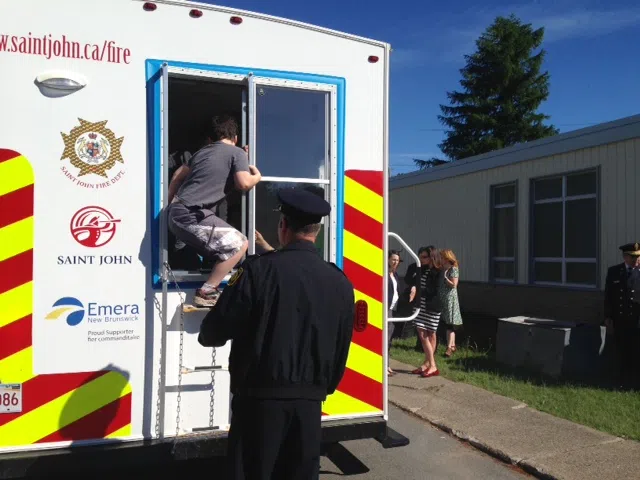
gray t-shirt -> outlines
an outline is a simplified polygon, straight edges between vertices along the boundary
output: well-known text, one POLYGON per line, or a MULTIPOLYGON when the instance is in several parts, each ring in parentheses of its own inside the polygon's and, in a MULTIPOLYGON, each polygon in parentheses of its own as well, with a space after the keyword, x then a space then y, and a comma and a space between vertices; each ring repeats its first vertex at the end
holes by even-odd
POLYGON ((227 185, 233 185, 233 175, 239 171, 249 171, 248 157, 245 151, 238 147, 221 142, 215 142, 200 149, 189 159, 187 166, 191 169, 189 174, 176 194, 185 206, 192 207, 211 208, 225 198, 227 185))

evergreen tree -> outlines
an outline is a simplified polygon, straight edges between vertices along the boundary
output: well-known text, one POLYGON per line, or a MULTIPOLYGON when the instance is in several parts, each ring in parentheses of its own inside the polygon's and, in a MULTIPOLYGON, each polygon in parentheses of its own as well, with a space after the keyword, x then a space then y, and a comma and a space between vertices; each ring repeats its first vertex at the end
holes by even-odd
MULTIPOLYGON (((549 72, 539 73, 546 53, 543 49, 535 53, 543 42, 544 28, 533 30, 530 24, 524 24, 512 14, 509 18, 498 17, 476 42, 476 53, 465 56, 466 66, 460 70, 462 77, 460 83, 464 91, 447 92, 451 106, 440 105, 442 114, 437 117, 448 129, 446 138, 438 147, 451 160, 457 160, 518 144, 557 134, 558 130, 553 126, 542 124, 549 116, 537 112, 539 106, 549 95, 549 72)), ((429 161, 415 160, 416 164, 422 168, 433 166, 433 158, 429 161)))

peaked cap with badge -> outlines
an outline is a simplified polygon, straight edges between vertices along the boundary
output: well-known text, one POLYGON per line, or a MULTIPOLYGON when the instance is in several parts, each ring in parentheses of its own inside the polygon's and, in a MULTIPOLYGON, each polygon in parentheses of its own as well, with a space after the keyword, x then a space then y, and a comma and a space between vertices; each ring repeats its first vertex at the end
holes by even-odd
POLYGON ((331 211, 331 207, 329 203, 319 195, 305 188, 286 188, 278 191, 277 196, 280 204, 277 210, 287 217, 288 217, 300 224, 307 225, 320 223, 323 217, 327 216, 331 211))
POLYGON ((640 256, 640 243, 636 242, 634 243, 630 243, 620 246, 619 249, 625 254, 633 256, 640 256))

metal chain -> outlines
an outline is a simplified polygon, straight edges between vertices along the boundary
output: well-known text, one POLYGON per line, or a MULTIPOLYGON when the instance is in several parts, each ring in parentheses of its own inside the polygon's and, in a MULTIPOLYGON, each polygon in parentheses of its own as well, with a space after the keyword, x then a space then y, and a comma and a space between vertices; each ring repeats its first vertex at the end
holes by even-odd
MULTIPOLYGON (((210 403, 209 424, 210 428, 214 429, 214 417, 215 395, 215 381, 216 371, 212 369, 211 374, 211 382, 210 403)), ((216 353, 217 349, 212 347, 212 366, 215 366, 216 362, 216 353)))
MULTIPOLYGON (((160 436, 160 428, 161 420, 160 416, 162 400, 162 393, 161 389, 163 372, 162 363, 162 357, 163 353, 162 349, 162 345, 160 345, 160 349, 158 373, 158 393, 156 403, 156 417, 155 434, 157 438, 160 436)), ((159 318, 162 319, 162 308, 159 301, 154 294, 154 303, 157 310, 159 314, 159 318)))
POLYGON ((164 263, 165 268, 177 290, 180 300, 181 307, 180 310, 180 325, 179 356, 178 377, 177 394, 176 417, 176 433, 174 438, 174 442, 176 441, 180 433, 180 422, 181 400, 182 373, 183 365, 184 328, 184 313, 185 299, 176 279, 168 262, 164 263))

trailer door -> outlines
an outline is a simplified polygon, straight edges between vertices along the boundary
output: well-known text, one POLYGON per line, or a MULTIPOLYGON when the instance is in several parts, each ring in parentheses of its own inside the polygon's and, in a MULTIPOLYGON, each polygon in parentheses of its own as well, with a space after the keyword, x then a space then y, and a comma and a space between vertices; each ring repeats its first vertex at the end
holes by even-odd
MULTIPOLYGON (((359 188, 355 181, 347 178, 338 160, 338 138, 339 128, 338 89, 336 84, 259 76, 249 76, 249 113, 248 118, 250 163, 257 166, 264 178, 248 195, 248 233, 251 253, 255 252, 255 231, 259 232, 273 246, 277 245, 277 225, 279 214, 275 209, 278 203, 276 196, 277 189, 294 186, 307 187, 325 198, 332 206, 331 214, 326 219, 317 242, 318 250, 326 260, 342 266, 342 243, 353 249, 354 241, 339 219, 348 214, 343 195, 359 196, 359 188)), ((384 363, 382 353, 382 309, 371 308, 371 316, 377 316, 365 332, 354 332, 354 338, 350 348, 346 371, 338 390, 323 403, 324 420, 379 416, 384 414, 384 384, 383 379, 384 363)), ((374 252, 368 262, 377 262, 382 252, 374 252)), ((356 300, 363 298, 360 292, 356 291, 356 300)), ((381 303, 368 298, 372 305, 381 303)))

